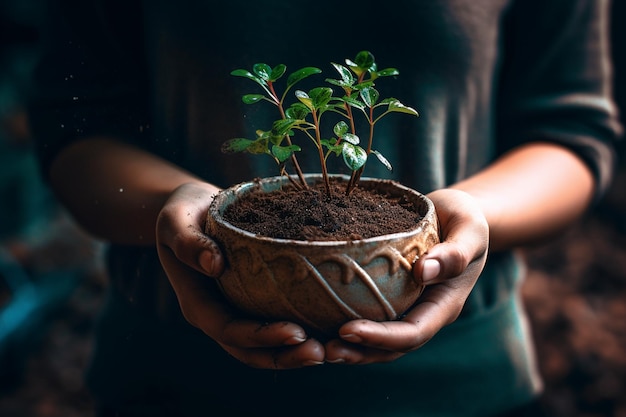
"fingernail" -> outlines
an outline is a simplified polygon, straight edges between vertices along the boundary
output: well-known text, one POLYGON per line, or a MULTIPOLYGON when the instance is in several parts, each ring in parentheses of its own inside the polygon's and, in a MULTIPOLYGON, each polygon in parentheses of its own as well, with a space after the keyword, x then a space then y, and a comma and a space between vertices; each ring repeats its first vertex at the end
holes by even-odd
POLYGON ((304 367, 305 366, 316 366, 324 364, 324 362, 322 361, 318 361, 311 360, 303 362, 304 367))
POLYGON ((219 274, 218 267, 215 254, 209 251, 204 251, 200 253, 199 260, 200 265, 207 275, 212 276, 216 276, 219 274))
POLYGON ((428 259, 424 261, 422 274, 422 278, 424 282, 430 281, 436 278, 439 274, 441 270, 441 266, 438 260, 432 259, 428 259))
POLYGON ((285 340, 284 343, 286 345, 294 345, 302 343, 306 341, 307 340, 305 337, 293 336, 285 340))
POLYGON ((354 334, 347 334, 343 335, 344 334, 340 335, 342 339, 352 343, 360 343, 362 342, 362 338, 354 334))
POLYGON ((326 362, 334 364, 341 364, 346 362, 345 359, 341 358, 336 358, 338 359, 332 359, 334 360, 327 359, 326 362))

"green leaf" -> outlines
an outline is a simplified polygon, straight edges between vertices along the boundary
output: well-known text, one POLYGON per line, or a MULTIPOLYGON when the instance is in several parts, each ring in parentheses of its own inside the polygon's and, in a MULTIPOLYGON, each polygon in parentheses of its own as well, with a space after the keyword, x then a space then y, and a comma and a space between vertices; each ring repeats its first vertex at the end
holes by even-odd
POLYGON ((310 108, 305 105, 299 102, 296 103, 292 103, 290 107, 286 109, 285 113, 287 118, 290 119, 304 120, 310 112, 310 108))
POLYGON ((333 152, 337 157, 341 154, 343 149, 343 145, 337 145, 337 140, 333 138, 331 139, 323 139, 322 138, 321 143, 328 151, 333 152))
POLYGON ((356 56, 354 61, 361 69, 365 70, 369 70, 374 64, 375 66, 375 60, 374 56, 371 52, 367 51, 360 51, 356 56))
POLYGON ((305 92, 301 90, 296 90, 295 93, 296 98, 311 111, 314 111, 315 109, 313 105, 313 101, 306 92, 305 92))
POLYGON ((381 70, 376 72, 376 73, 378 77, 393 76, 397 76, 399 75, 399 71, 397 69, 393 68, 388 68, 381 70))
POLYGON ((235 138, 226 141, 222 145, 220 150, 224 153, 236 153, 245 151, 251 146, 254 141, 244 138, 235 138))
POLYGON ((266 81, 270 80, 272 71, 272 69, 269 65, 262 63, 256 63, 253 67, 253 72, 261 79, 265 81, 266 81))
POLYGON ((266 86, 267 84, 264 80, 258 77, 246 70, 242 69, 238 69, 231 72, 231 75, 241 77, 247 78, 261 85, 262 86, 266 86))
POLYGON ((321 73, 322 71, 320 69, 313 67, 306 67, 298 70, 288 76, 287 83, 287 89, 291 88, 294 85, 300 81, 312 75, 321 73))
POLYGON ((353 145, 358 145, 360 142, 360 140, 358 136, 354 134, 350 133, 347 133, 341 137, 343 140, 348 142, 353 145))
POLYGON ((327 105, 330 101, 332 97, 333 91, 330 87, 318 87, 309 91, 309 95, 311 98, 314 109, 319 109, 327 105))
POLYGON ((374 86, 374 82, 370 80, 368 80, 354 85, 353 87, 354 89, 359 91, 364 89, 373 87, 374 86))
POLYGON ((364 103, 352 97, 343 96, 340 100, 345 103, 346 103, 352 107, 354 107, 362 110, 366 107, 364 103))
POLYGON ((271 70, 271 75, 270 73, 269 81, 273 82, 277 80, 283 76, 286 71, 287 66, 283 64, 279 64, 271 70))
POLYGON ((264 138, 266 139, 270 137, 271 133, 270 131, 264 131, 259 129, 255 131, 255 132, 257 136, 257 139, 264 138))
POLYGON ((329 110, 337 112, 343 114, 345 113, 345 105, 342 99, 333 97, 332 100, 337 100, 336 104, 332 102, 328 105, 324 107, 324 111, 329 110))
POLYGON ((272 126, 272 134, 281 137, 289 133, 293 126, 300 122, 296 119, 282 119, 274 122, 272 126))
POLYGON ((264 95, 260 94, 247 94, 242 97, 242 101, 246 104, 253 104, 258 102, 264 99, 265 97, 264 95))
POLYGON ((364 165, 367 159, 367 155, 366 151, 362 148, 354 145, 348 142, 342 142, 343 146, 342 151, 344 162, 352 171, 356 171, 364 165))
POLYGON ((269 142, 268 138, 264 137, 260 137, 260 138, 254 141, 247 147, 246 151, 253 154, 266 154, 270 153, 268 148, 269 142))
POLYGON ((345 85, 350 86, 356 81, 352 73, 349 69, 342 65, 334 63, 331 63, 336 70, 337 70, 341 77, 341 79, 345 85))
MULTIPOLYGON (((281 135, 273 134, 268 135, 269 143, 270 143, 274 145, 281 145, 281 144, 285 138, 285 134, 281 135)), ((289 131, 285 133, 287 134, 287 135, 292 133, 293 132, 289 131)))
POLYGON ((354 60, 346 59, 345 61, 349 68, 359 77, 368 72, 372 73, 372 78, 375 79, 376 77, 377 65, 374 56, 368 51, 360 51, 356 56, 354 60))
POLYGON ((394 98, 390 98, 383 101, 383 102, 388 104, 388 110, 392 112, 396 112, 410 114, 415 116, 419 116, 419 113, 414 109, 403 104, 398 100, 394 98))
POLYGON ((254 154, 260 154, 269 153, 268 148, 268 138, 262 135, 259 135, 259 138, 255 140, 251 140, 243 138, 237 138, 231 139, 223 143, 221 148, 222 152, 226 153, 247 152, 254 154))
POLYGON ((334 134, 339 137, 343 137, 349 131, 349 127, 345 121, 340 121, 334 126, 333 130, 334 134))
POLYGON ((360 96, 363 101, 367 107, 371 107, 375 105, 379 98, 379 94, 377 90, 376 89, 372 87, 367 87, 369 88, 365 88, 360 91, 360 96))
POLYGON ((372 150, 372 153, 374 153, 380 162, 390 171, 394 170, 393 169, 392 166, 388 160, 378 151, 376 150, 372 150))
POLYGON ((285 146, 280 146, 274 145, 271 151, 272 155, 276 157, 280 162, 283 162, 290 158, 294 152, 302 150, 299 146, 295 145, 285 146))
POLYGON ((364 73, 366 72, 360 68, 355 62, 349 59, 345 59, 345 62, 348 67, 359 77, 364 73))
POLYGON ((326 79, 325 81, 330 84, 338 86, 344 89, 350 89, 352 88, 352 84, 350 83, 346 83, 345 81, 341 80, 330 79, 326 79))

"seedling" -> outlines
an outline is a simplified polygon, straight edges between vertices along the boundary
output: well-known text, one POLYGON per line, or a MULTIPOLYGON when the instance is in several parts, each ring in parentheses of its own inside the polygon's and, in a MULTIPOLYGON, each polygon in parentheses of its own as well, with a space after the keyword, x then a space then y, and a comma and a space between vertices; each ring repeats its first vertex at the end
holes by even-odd
POLYGON ((307 91, 295 90, 293 96, 294 100, 287 105, 288 92, 304 79, 322 72, 318 67, 304 67, 288 75, 284 90, 279 94, 276 89, 276 82, 285 75, 287 67, 283 63, 273 67, 263 63, 254 64, 252 72, 242 69, 233 70, 232 75, 252 80, 261 87, 263 93, 247 94, 242 97, 244 103, 253 104, 265 101, 271 103, 277 107, 280 118, 273 122, 270 130, 257 130, 255 139, 233 138, 223 144, 222 151, 227 153, 238 152, 248 152, 252 154, 268 154, 278 164, 280 175, 284 175, 298 188, 308 188, 295 153, 303 149, 294 142, 296 132, 309 139, 317 151, 326 192, 330 195, 330 185, 327 161, 331 155, 342 156, 345 164, 352 172, 346 187, 347 195, 357 186, 369 156, 373 153, 387 169, 392 170, 390 162, 378 151, 373 148, 374 132, 375 125, 385 116, 393 112, 419 116, 416 110, 403 104, 396 98, 380 99, 380 94, 375 87, 375 82, 379 77, 399 76, 399 71, 394 68, 379 70, 371 52, 361 50, 353 60, 345 59, 345 65, 331 63, 339 75, 339 79, 325 79, 326 85, 307 91), (365 149, 357 132, 357 114, 362 114, 368 128, 365 149), (328 112, 340 115, 341 120, 328 126, 322 122, 328 112), (293 179, 286 170, 286 161, 291 161, 298 180, 293 179), (342 95, 338 97, 329 85, 341 88, 342 95))

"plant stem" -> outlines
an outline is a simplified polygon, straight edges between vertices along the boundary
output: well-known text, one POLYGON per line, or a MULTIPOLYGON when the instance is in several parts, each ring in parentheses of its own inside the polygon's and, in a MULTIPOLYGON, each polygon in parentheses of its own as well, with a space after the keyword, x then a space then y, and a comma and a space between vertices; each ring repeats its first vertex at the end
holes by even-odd
MULTIPOLYGON (((345 191, 346 196, 349 196, 356 187, 363 171, 364 167, 362 167, 357 170, 353 171, 352 172, 345 191)), ((346 105, 351 126, 353 133, 355 132, 354 118, 350 106, 346 105)), ((371 115, 372 110, 370 107, 370 140, 368 148, 368 156, 371 149, 372 137, 372 132, 371 115)), ((365 75, 365 71, 358 76, 357 81, 357 85, 363 82, 365 75)), ((348 98, 351 94, 351 91, 347 91, 348 98)))
POLYGON ((286 171, 284 167, 281 170, 281 175, 285 176, 288 180, 294 187, 297 190, 303 190, 306 188, 300 183, 295 181, 290 174, 286 171))
POLYGON ((374 116, 374 110, 373 105, 371 108, 370 106, 369 124, 370 128, 368 142, 368 146, 366 150, 367 155, 369 156, 372 150, 373 139, 374 135, 374 127, 375 123, 374 116))
POLYGON ((330 186, 326 163, 321 142, 321 136, 319 120, 317 112, 314 109, 311 113, 313 117, 313 121, 315 126, 316 142, 320 160, 322 171, 322 175, 324 182, 326 193, 329 197, 331 195, 330 186))
MULTIPOLYGON (((346 188, 346 195, 350 195, 359 182, 365 167, 365 164, 357 170, 352 172, 351 176, 346 188)), ((369 116, 368 120, 370 128, 369 132, 368 145, 366 151, 368 158, 371 154, 373 141, 374 133, 374 126, 376 122, 374 119, 374 107, 370 107, 369 116)))
MULTIPOLYGON (((308 188, 305 178, 297 159, 294 153, 290 158, 301 184, 304 189, 308 188)), ((278 97, 276 93, 272 82, 268 82, 268 85, 273 97, 276 102, 281 116, 283 120, 286 119, 282 101, 278 97)), ((285 135, 286 140, 289 146, 293 145, 289 135, 285 135)), ((293 184, 294 182, 287 173, 288 178, 293 184)))
MULTIPOLYGON (((357 179, 356 176, 356 171, 352 171, 351 174, 350 178, 346 186, 345 195, 349 197, 350 194, 356 186, 357 179)), ((347 103, 346 105, 348 112, 352 133, 355 134, 355 130, 354 119, 353 114, 349 105, 347 103)))

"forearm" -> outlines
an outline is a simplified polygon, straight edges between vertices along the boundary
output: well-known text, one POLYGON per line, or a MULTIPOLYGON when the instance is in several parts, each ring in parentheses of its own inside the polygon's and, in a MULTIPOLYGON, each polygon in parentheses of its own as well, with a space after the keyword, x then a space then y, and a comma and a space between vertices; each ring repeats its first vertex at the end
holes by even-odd
POLYGON ((592 173, 582 160, 568 150, 560 146, 546 143, 532 143, 513 150, 483 171, 451 187, 465 191, 477 199, 482 208, 488 222, 490 231, 490 251, 503 250, 538 241, 551 236, 569 225, 585 211, 591 202, 595 185, 592 173))
POLYGON ((140 149, 104 138, 95 138, 75 143, 61 152, 52 165, 50 175, 52 186, 59 198, 82 227, 99 238, 117 243, 150 245, 155 243, 155 227, 157 215, 171 192, 181 184, 193 182, 214 189, 217 194, 218 189, 203 182, 191 174, 172 164, 140 149))

